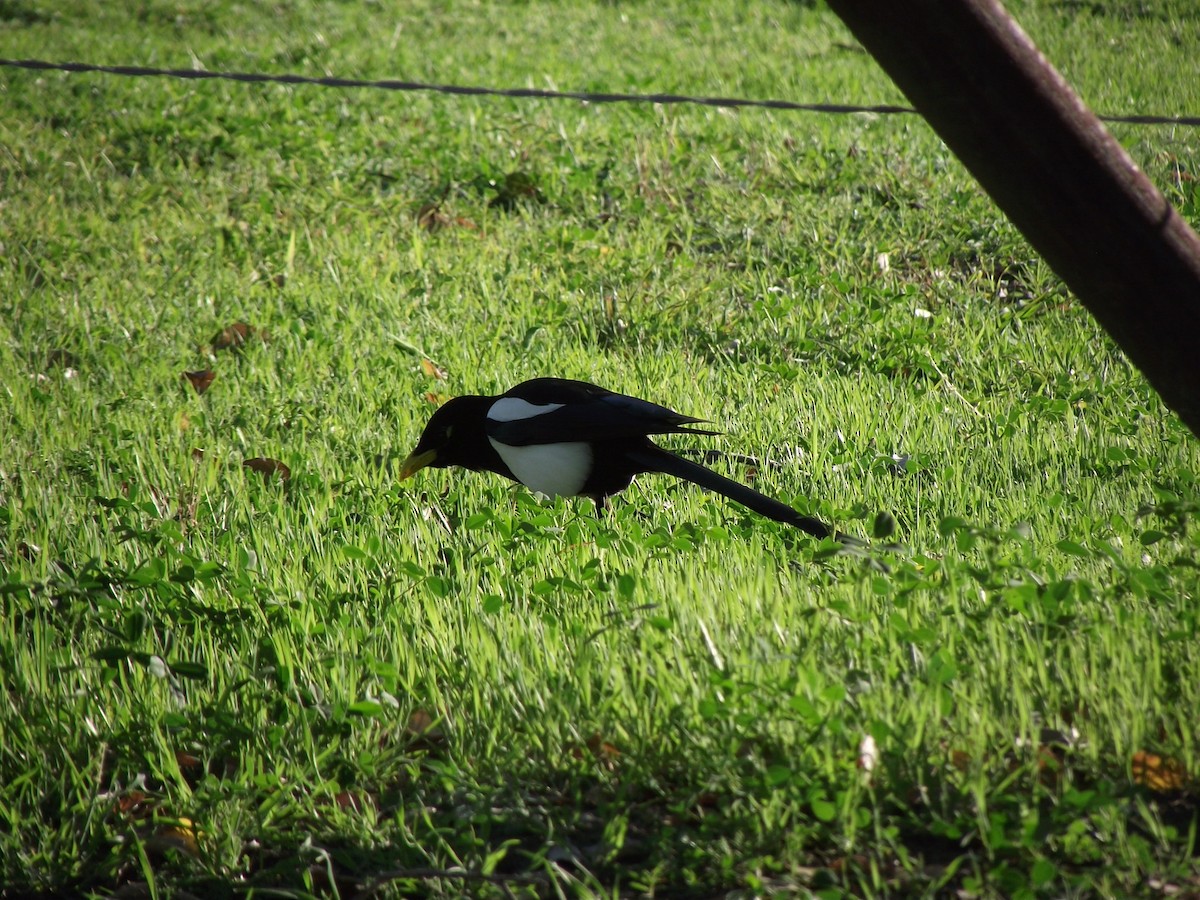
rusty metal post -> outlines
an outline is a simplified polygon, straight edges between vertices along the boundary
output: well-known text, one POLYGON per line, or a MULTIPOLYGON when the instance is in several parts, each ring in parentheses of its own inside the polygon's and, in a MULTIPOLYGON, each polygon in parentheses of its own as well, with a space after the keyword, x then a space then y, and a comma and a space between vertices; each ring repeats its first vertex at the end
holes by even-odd
POLYGON ((832 7, 1004 212, 1110 334, 1195 435, 1200 436, 1200 240, 1009 15, 998 0, 828 0, 832 7))

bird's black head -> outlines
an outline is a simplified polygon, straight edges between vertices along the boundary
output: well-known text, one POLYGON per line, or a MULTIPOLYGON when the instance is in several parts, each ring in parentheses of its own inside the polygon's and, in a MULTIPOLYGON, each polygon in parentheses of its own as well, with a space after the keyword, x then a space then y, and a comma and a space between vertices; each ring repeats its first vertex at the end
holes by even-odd
POLYGON ((496 398, 487 396, 462 396, 448 401, 435 411, 427 424, 416 446, 402 465, 399 476, 402 481, 425 467, 460 466, 473 469, 493 468, 488 464, 496 454, 487 439, 485 428, 487 411, 496 398))

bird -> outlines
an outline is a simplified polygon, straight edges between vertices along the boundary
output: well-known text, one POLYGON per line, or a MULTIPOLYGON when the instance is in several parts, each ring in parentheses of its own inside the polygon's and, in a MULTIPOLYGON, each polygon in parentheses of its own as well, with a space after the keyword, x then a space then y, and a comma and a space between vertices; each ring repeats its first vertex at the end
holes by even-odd
POLYGON ((454 467, 491 472, 520 483, 536 493, 566 497, 581 496, 594 500, 599 515, 609 508, 609 498, 627 488, 637 474, 652 473, 669 474, 719 494, 766 517, 793 526, 817 538, 833 537, 841 542, 857 542, 818 519, 803 515, 792 507, 662 448, 650 439, 650 435, 716 435, 720 432, 695 427, 709 421, 682 414, 652 402, 611 391, 585 381, 548 377, 526 380, 498 396, 464 395, 447 400, 429 419, 416 446, 402 464, 398 479, 405 480, 426 467, 454 467))

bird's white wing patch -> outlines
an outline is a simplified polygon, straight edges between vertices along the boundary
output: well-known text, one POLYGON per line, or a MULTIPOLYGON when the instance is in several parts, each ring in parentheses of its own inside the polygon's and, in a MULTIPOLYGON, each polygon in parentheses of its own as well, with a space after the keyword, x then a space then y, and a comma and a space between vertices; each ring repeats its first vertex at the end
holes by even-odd
POLYGON ((565 404, 557 403, 538 405, 532 404, 522 399, 510 397, 505 397, 496 401, 489 409, 486 417, 493 422, 507 422, 532 418, 562 408, 565 404))
POLYGON ((532 491, 549 495, 569 497, 579 495, 591 472, 593 461, 592 449, 587 442, 566 442, 520 446, 507 445, 489 437, 489 441, 516 478, 532 491))

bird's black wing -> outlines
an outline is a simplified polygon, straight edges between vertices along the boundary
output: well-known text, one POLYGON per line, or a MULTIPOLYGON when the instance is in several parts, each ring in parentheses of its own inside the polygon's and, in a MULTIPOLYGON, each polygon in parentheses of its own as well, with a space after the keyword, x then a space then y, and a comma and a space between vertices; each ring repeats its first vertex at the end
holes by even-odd
POLYGON ((719 432, 685 427, 705 420, 680 414, 666 407, 626 395, 618 394, 585 382, 562 379, 542 378, 522 383, 497 399, 522 400, 534 406, 559 405, 556 409, 508 421, 486 420, 487 436, 510 446, 521 446, 572 441, 590 442, 642 437, 653 434, 688 433, 712 435, 719 432))

